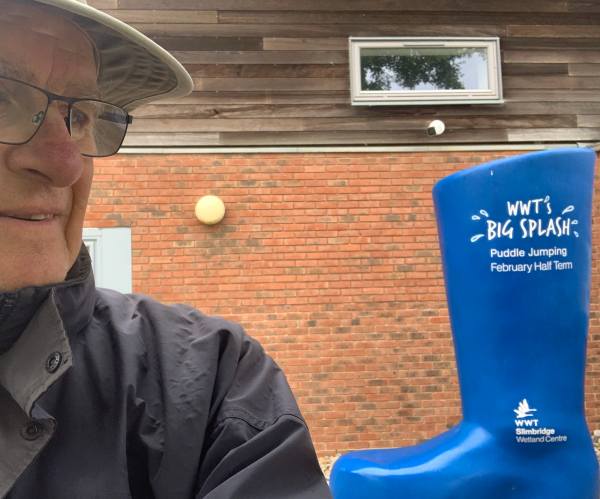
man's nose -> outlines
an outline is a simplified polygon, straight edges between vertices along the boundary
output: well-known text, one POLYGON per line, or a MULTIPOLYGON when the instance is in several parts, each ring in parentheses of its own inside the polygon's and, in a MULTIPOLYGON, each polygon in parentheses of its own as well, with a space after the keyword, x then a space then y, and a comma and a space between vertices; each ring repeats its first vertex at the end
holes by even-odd
POLYGON ((81 176, 86 163, 77 145, 70 135, 66 122, 68 115, 66 107, 56 102, 49 106, 43 123, 33 138, 26 144, 15 147, 11 160, 11 168, 19 168, 21 172, 39 177, 57 187, 67 187, 75 183, 81 176))

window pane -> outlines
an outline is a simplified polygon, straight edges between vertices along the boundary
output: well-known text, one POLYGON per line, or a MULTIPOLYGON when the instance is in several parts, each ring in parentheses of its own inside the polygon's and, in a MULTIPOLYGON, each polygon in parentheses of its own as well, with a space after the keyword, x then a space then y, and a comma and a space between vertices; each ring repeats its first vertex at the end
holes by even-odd
POLYGON ((489 90, 487 66, 488 62, 487 48, 461 48, 431 47, 413 48, 361 48, 361 86, 363 91, 426 91, 449 90, 489 90))

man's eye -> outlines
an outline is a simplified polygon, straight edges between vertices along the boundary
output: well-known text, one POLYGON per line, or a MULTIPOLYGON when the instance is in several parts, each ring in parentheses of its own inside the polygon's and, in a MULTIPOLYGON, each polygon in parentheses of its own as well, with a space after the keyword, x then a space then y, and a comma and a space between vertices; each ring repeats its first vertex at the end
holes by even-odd
POLYGON ((89 116, 85 113, 75 108, 73 108, 71 112, 71 126, 75 126, 79 128, 84 128, 88 126, 90 122, 89 116))
POLYGON ((0 89, 0 105, 4 107, 8 106, 13 105, 13 100, 11 94, 4 91, 0 89))
POLYGON ((0 90, 0 112, 3 117, 9 117, 14 118, 19 112, 20 106, 15 100, 11 93, 0 90))

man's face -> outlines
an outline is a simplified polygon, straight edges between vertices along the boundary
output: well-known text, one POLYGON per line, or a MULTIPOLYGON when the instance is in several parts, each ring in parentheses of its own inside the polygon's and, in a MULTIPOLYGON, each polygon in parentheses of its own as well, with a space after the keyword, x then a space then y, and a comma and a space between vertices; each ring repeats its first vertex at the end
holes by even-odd
MULTIPOLYGON (((92 180, 92 162, 90 158, 83 157, 70 137, 64 121, 65 106, 54 101, 49 107, 44 123, 29 143, 17 146, 0 144, 0 291, 9 291, 28 286, 49 284, 62 281, 78 255, 81 243, 81 233, 92 180), (42 221, 30 220, 42 216, 51 215, 42 221)), ((91 43, 77 28, 48 9, 36 7, 21 1, 0 0, 0 76, 15 78, 60 95, 79 97, 93 96, 96 88, 96 68, 91 43)))

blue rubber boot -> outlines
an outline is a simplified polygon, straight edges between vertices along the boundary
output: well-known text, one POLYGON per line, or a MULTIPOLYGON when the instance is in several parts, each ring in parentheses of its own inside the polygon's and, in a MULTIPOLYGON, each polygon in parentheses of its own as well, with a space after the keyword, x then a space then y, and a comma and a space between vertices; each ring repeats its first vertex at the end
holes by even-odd
POLYGON ((447 432, 422 444, 406 448, 356 451, 340 457, 332 470, 331 485, 335 499, 599 499, 598 466, 584 414, 584 378, 590 285, 591 241, 591 215, 595 153, 586 149, 564 149, 534 153, 500 160, 459 172, 440 181, 433 190, 462 401, 463 422, 447 432))

